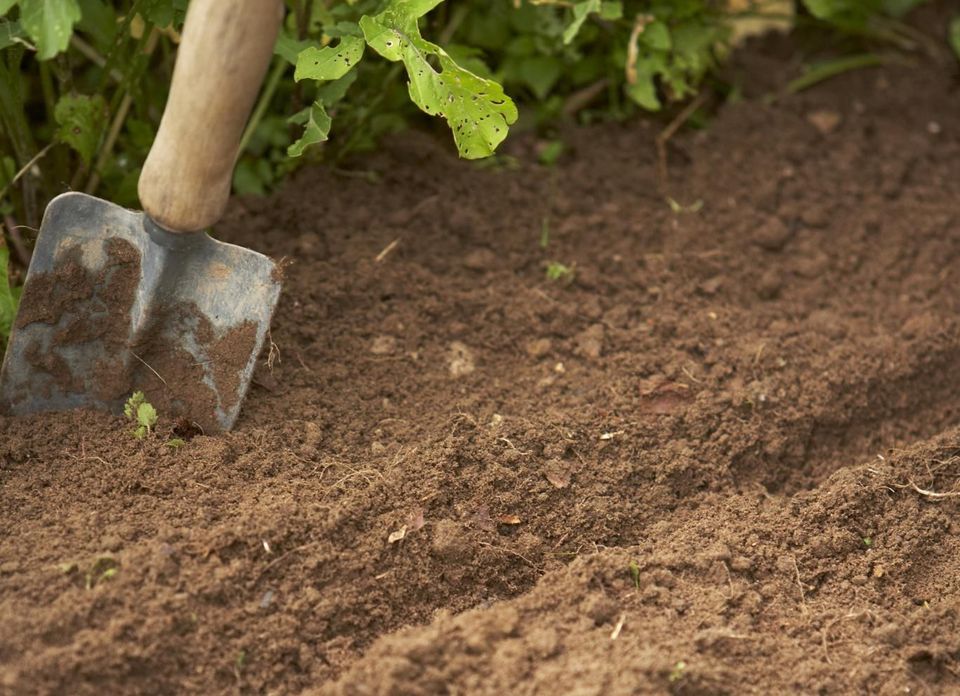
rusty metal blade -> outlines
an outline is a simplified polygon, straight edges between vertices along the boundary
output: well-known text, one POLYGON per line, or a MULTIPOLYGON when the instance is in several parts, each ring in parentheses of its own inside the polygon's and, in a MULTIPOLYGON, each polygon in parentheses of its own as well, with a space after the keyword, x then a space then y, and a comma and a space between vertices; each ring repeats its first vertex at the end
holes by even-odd
POLYGON ((280 294, 278 267, 263 254, 214 240, 205 233, 177 234, 156 226, 147 216, 81 193, 66 193, 51 201, 45 213, 0 375, 0 409, 15 415, 80 408, 95 408, 119 413, 132 392, 141 389, 163 418, 187 418, 209 432, 231 429, 237 417, 280 294))

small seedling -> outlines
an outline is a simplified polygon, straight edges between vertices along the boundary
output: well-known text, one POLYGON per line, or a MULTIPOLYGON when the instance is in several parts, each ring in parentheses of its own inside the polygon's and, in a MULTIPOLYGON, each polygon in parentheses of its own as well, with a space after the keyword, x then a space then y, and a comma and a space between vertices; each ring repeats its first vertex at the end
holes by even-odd
POLYGON ((635 586, 638 591, 640 588, 640 571, 639 564, 635 561, 630 561, 628 567, 630 574, 632 580, 635 586))
POLYGON ((550 221, 549 217, 545 217, 542 219, 540 239, 539 242, 540 248, 545 250, 548 247, 550 238, 550 221))
POLYGON ((685 662, 681 660, 676 663, 673 668, 668 678, 670 683, 675 683, 684 677, 684 672, 687 666, 685 662))
POLYGON ((569 266, 569 267, 559 262, 553 261, 547 263, 546 275, 549 280, 556 281, 564 281, 568 282, 572 280, 575 273, 573 265, 569 266))
POLYGON ((158 420, 158 415, 156 410, 146 399, 145 394, 141 391, 135 391, 125 404, 124 413, 127 418, 138 423, 133 435, 139 439, 143 439, 151 433, 158 420))
POLYGON ((551 166, 555 165, 564 152, 565 146, 563 142, 558 140, 554 140, 546 143, 539 152, 538 157, 540 164, 547 166, 551 166))
POLYGON ((873 544, 873 541, 871 537, 867 536, 862 538, 863 545, 867 548, 872 548, 873 544))
POLYGON ((673 213, 677 215, 684 213, 697 213, 703 208, 703 201, 699 198, 691 204, 686 206, 682 205, 672 197, 668 197, 667 202, 673 213))
POLYGON ((173 438, 164 443, 164 444, 172 449, 177 449, 181 447, 186 444, 184 439, 179 438, 173 438))

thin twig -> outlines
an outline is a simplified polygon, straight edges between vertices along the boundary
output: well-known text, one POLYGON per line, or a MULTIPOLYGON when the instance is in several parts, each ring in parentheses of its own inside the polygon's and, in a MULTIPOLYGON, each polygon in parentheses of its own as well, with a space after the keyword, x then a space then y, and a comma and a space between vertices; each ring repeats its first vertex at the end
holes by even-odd
MULTIPOLYGON (((19 231, 19 227, 10 215, 4 215, 4 223, 8 231, 9 236, 9 240, 21 264, 28 269, 31 259, 31 255, 23 241, 19 231)), ((0 232, 0 237, 2 237, 2 232, 0 232)))
POLYGON ((55 142, 50 143, 42 149, 24 165, 4 187, 0 192, 0 198, 2 198, 12 186, 14 186, 19 179, 36 164, 39 160, 43 158, 52 147, 58 143, 55 142))
POLYGON ((479 545, 503 552, 515 556, 519 558, 529 565, 530 567, 539 572, 538 566, 521 554, 510 549, 495 545, 491 543, 480 540, 479 545))
POLYGON ((941 499, 955 497, 960 497, 960 492, 946 492, 948 493, 937 492, 921 488, 915 484, 912 480, 908 480, 908 485, 917 493, 924 496, 935 499, 941 499))
MULTIPOLYGON (((89 60, 99 67, 104 69, 107 61, 97 50, 74 33, 71 35, 70 42, 71 46, 89 60)), ((112 79, 118 83, 123 83, 123 74, 115 68, 110 70, 109 74, 112 79)))
POLYGON ((678 114, 656 138, 656 145, 658 160, 658 176, 662 194, 667 194, 669 189, 668 176, 667 145, 669 141, 690 117, 704 104, 708 95, 707 91, 702 91, 678 114))
POLYGON ((562 114, 566 117, 573 117, 581 110, 590 104, 606 90, 609 84, 609 78, 602 78, 574 92, 566 99, 562 108, 562 114))
POLYGON ((795 557, 792 558, 795 569, 796 575, 796 579, 799 589, 803 612, 806 614, 807 610, 805 598, 805 593, 801 579, 800 574, 799 567, 795 557))
POLYGON ((168 386, 164 378, 151 366, 138 355, 132 351, 130 351, 131 355, 132 355, 152 372, 164 385, 164 386, 168 386))
POLYGON ((401 240, 399 236, 391 242, 376 256, 374 260, 376 263, 380 263, 394 250, 401 240))
MULTIPOLYGON (((131 90, 127 88, 112 122, 104 143, 99 152, 97 160, 90 173, 85 192, 93 195, 100 182, 100 173, 106 167, 116 141, 129 113, 133 98, 131 90)), ((144 48, 145 55, 149 57, 157 47, 159 41, 160 33, 154 26, 144 48)))

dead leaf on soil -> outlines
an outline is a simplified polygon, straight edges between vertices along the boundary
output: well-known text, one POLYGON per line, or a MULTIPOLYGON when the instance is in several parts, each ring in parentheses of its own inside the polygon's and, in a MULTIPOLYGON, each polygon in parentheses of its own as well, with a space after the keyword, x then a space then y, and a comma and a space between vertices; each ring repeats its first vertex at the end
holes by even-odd
POLYGON ((518 516, 509 514, 505 514, 498 516, 497 521, 501 524, 508 525, 512 526, 521 524, 521 520, 518 516))
POLYGON ((419 530, 425 525, 424 512, 421 508, 417 508, 409 514, 406 520, 406 524, 404 525, 408 532, 413 532, 419 530))
POLYGON ((476 370, 476 363, 474 355, 470 348, 460 341, 454 341, 449 344, 447 355, 447 362, 450 375, 456 378, 471 374, 476 370))
POLYGON ((693 398, 689 385, 654 378, 641 381, 639 387, 641 401, 640 408, 641 412, 658 415, 664 415, 673 413, 693 398))
POLYGON ((841 122, 842 117, 838 112, 830 110, 817 110, 807 114, 807 121, 823 135, 828 135, 837 129, 841 122))
POLYGON ((407 531, 407 526, 403 525, 401 528, 389 534, 388 539, 388 543, 392 544, 400 541, 406 537, 407 531))
POLYGON ((488 531, 495 531, 496 526, 487 507, 481 507, 467 519, 467 523, 478 528, 488 531))
POLYGON ((547 480, 554 488, 561 489, 567 488, 571 484, 572 475, 569 466, 560 459, 552 459, 545 464, 543 471, 544 475, 547 480))

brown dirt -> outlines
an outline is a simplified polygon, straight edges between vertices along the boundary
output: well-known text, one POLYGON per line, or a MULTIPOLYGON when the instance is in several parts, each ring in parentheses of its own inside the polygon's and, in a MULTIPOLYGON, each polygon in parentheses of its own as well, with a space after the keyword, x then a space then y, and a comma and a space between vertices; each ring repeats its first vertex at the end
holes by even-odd
MULTIPOLYGON (((237 201, 220 231, 230 240, 293 259, 272 336, 281 356, 272 371, 262 365, 236 432, 167 448, 168 417, 157 437, 140 444, 116 418, 86 413, 0 421, 0 690, 4 693, 651 693, 960 693, 960 429, 960 273, 960 97, 951 73, 925 65, 860 71, 769 106, 755 99, 723 108, 706 131, 679 137, 670 153, 675 196, 684 206, 702 200, 700 212, 674 213, 656 193, 653 125, 604 126, 565 133, 570 151, 555 170, 533 165, 536 142, 520 137, 510 146, 521 167, 482 168, 456 160, 429 138, 407 135, 360 165, 380 177, 377 183, 316 168, 302 173, 273 199, 237 201), (576 267, 572 283, 548 282, 543 265, 552 259, 576 267)), ((757 50, 744 58, 771 80, 791 63, 757 50)))

